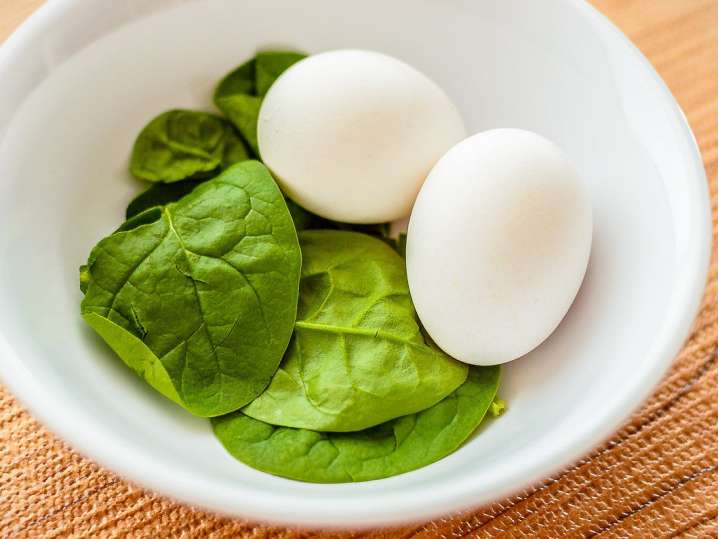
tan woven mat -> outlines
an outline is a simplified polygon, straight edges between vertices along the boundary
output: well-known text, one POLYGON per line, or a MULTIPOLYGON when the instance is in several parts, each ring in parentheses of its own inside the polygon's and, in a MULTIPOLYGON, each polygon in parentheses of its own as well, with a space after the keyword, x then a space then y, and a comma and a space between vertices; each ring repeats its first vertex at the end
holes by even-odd
MULTIPOLYGON (((403 528, 362 533, 346 533, 347 537, 570 537, 718 537, 718 295, 718 257, 714 256, 705 301, 691 338, 651 400, 616 433, 612 440, 576 465, 539 486, 514 497, 470 513, 403 528)), ((335 532, 322 534, 267 527, 221 518, 175 503, 131 485, 78 455, 34 421, 8 392, 0 388, 0 537, 57 537, 72 536, 312 538, 341 536, 335 532)), ((614 21, 639 45, 668 83, 685 110, 701 146, 715 204, 718 193, 718 0, 595 0, 595 4, 614 21)), ((0 41, 39 4, 39 0, 0 0, 0 41)))

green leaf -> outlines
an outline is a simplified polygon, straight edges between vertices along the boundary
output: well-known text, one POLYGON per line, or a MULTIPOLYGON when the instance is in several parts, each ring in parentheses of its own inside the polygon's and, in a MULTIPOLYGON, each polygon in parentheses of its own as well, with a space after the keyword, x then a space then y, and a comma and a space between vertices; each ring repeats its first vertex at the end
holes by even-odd
POLYGON ((289 67, 306 56, 300 53, 280 51, 268 51, 259 53, 255 58, 241 65, 223 78, 217 86, 214 96, 214 103, 236 127, 252 150, 255 156, 260 156, 257 141, 257 122, 263 98, 271 86, 282 73, 289 67))
POLYGON ((162 362, 147 346, 143 341, 123 328, 104 317, 92 312, 88 312, 82 316, 87 324, 94 329, 113 350, 119 356, 124 360, 126 364, 148 383, 167 398, 178 404, 182 405, 182 400, 178 394, 162 362))
POLYGON ((339 230, 359 232, 381 239, 396 249, 396 240, 389 238, 390 223, 368 224, 352 224, 333 221, 319 216, 306 209, 287 197, 286 201, 295 223, 298 232, 305 230, 339 230))
POLYGON ((308 229, 313 228, 312 225, 315 215, 300 206, 292 200, 288 198, 286 198, 287 205, 294 222, 297 232, 308 229))
POLYGON ((271 87, 281 74, 294 64, 307 57, 305 54, 294 52, 270 51, 258 53, 256 57, 255 72, 255 81, 256 95, 265 96, 271 87))
POLYGON ((265 167, 256 161, 245 161, 197 187, 178 202, 138 214, 92 249, 84 275, 86 294, 81 306, 82 314, 129 366, 145 377, 150 384, 169 397, 174 390, 177 402, 196 415, 213 416, 229 412, 244 406, 262 392, 276 370, 292 334, 298 297, 301 256, 294 226, 280 190, 265 167), (140 340, 150 353, 135 354, 140 340), (105 319, 121 329, 100 323, 96 317, 105 319), (161 374, 145 375, 162 371, 166 371, 166 382, 161 374))
MULTIPOLYGON (((153 207, 150 208, 133 216, 120 225, 115 231, 115 233, 129 231, 140 226, 153 223, 162 217, 162 207, 153 207)), ((94 262, 90 261, 87 266, 91 267, 94 262)), ((90 256, 92 257, 92 252, 90 256)))
POLYGON ((89 285, 90 279, 89 269, 87 265, 82 265, 79 269, 79 273, 80 289, 83 294, 85 294, 89 285))
POLYGON ((244 409, 246 415, 271 424, 325 431, 356 431, 432 406, 461 385, 467 377, 468 366, 425 344, 409 293, 404 260, 384 242, 366 235, 353 232, 320 230, 302 232, 299 236, 303 259, 298 312, 294 335, 280 367, 266 391, 244 409))
POLYGON ((402 258, 406 258, 406 254, 407 234, 403 232, 395 239, 395 248, 402 258))
POLYGON ((214 98, 215 100, 238 94, 257 95, 256 89, 255 74, 256 61, 254 58, 244 63, 226 75, 219 83, 215 91, 214 98))
POLYGON ((243 94, 238 94, 225 97, 215 101, 218 107, 236 127, 248 144, 252 151, 254 156, 259 156, 258 142, 257 137, 257 123, 262 101, 261 97, 243 94))
POLYGON ((330 224, 328 228, 333 229, 358 232, 373 236, 383 240, 389 239, 391 223, 361 224, 356 224, 333 221, 329 221, 330 224))
POLYGON ((222 169, 226 169, 235 164, 250 159, 249 151, 236 129, 231 125, 225 123, 227 131, 221 165, 222 169))
POLYGON ((143 129, 135 142, 130 161, 130 172, 137 178, 148 181, 170 183, 182 180, 209 177, 237 162, 248 159, 247 151, 231 124, 222 118, 207 113, 185 110, 171 110, 156 117, 143 129))
POLYGON ((214 433, 230 454, 247 465, 272 474, 302 481, 329 483, 372 480, 396 475, 425 466, 446 456, 458 448, 474 431, 482 421, 497 392, 500 380, 500 367, 471 367, 466 381, 455 391, 434 406, 415 414, 404 416, 366 430, 350 433, 327 433, 271 425, 251 418, 239 412, 211 420, 214 433))
POLYGON ((286 198, 287 205, 298 232, 311 229, 332 229, 336 228, 334 223, 323 218, 307 210, 289 198, 286 198))
POLYGON ((205 180, 186 180, 168 184, 162 183, 157 183, 152 185, 146 190, 141 193, 131 201, 126 210, 126 218, 129 219, 141 213, 150 208, 158 206, 163 206, 171 202, 175 202, 191 192, 198 185, 205 180))

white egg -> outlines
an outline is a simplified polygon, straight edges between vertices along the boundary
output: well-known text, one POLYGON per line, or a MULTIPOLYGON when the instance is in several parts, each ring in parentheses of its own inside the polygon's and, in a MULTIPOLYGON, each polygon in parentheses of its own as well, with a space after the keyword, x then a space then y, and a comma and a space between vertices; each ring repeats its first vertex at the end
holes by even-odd
POLYGON ((429 171, 443 154, 466 135, 462 119, 450 99, 434 82, 412 67, 390 56, 364 50, 337 50, 311 56, 292 66, 273 84, 262 105, 258 121, 258 142, 262 159, 272 171, 287 194, 302 206, 323 217, 349 223, 374 223, 390 221, 408 215, 418 192, 429 171))
POLYGON ((586 271, 592 240, 592 211, 589 196, 574 167, 559 147, 537 134, 517 129, 497 129, 477 134, 456 145, 434 167, 421 190, 411 215, 407 243, 407 267, 410 290, 419 318, 436 344, 456 359, 476 365, 490 365, 508 362, 531 351, 551 334, 566 314, 580 287, 586 271))

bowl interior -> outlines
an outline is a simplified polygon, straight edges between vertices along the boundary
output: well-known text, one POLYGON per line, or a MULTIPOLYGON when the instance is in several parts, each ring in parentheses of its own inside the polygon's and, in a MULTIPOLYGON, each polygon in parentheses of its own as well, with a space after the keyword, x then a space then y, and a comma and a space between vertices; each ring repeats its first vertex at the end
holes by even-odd
POLYGON ((135 480, 174 496, 220 510, 256 518, 320 524, 367 524, 418 518, 487 501, 552 471, 605 437, 656 382, 685 335, 702 285, 699 266, 705 256, 705 187, 699 186, 694 147, 672 100, 648 66, 610 25, 582 4, 557 0, 543 3, 412 0, 345 2, 318 0, 310 2, 209 0, 190 2, 156 2, 157 13, 142 14, 141 2, 119 2, 89 23, 78 10, 92 2, 73 1, 47 8, 0 63, 0 80, 22 63, 20 42, 41 62, 41 72, 22 76, 28 92, 6 88, 20 106, 2 111, 9 121, 0 126, 0 253, 0 341, 4 378, 32 410, 89 455, 135 480), (311 52, 347 47, 376 49, 402 58, 435 79, 457 103, 471 132, 500 126, 531 129, 559 143, 575 162, 592 195, 595 219, 594 242, 589 270, 579 297, 559 329, 537 350, 505 367, 501 395, 508 403, 508 413, 485 427, 456 453, 434 465, 397 477, 359 484, 315 485, 286 480, 252 470, 229 457, 211 435, 209 423, 183 412, 138 380, 84 325, 79 316, 78 269, 94 244, 121 222, 127 202, 143 187, 126 173, 129 150, 138 131, 153 115, 176 106, 212 110, 211 91, 221 76, 261 47, 288 46, 311 52))

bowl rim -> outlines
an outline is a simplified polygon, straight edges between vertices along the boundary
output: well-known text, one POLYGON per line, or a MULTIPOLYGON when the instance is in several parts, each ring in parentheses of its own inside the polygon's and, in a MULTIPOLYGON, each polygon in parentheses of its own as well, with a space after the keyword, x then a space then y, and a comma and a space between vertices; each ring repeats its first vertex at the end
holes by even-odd
MULTIPOLYGON (((420 490, 396 495, 378 495, 371 505, 352 504, 350 499, 339 501, 326 496, 302 500, 287 494, 266 493, 236 484, 230 489, 219 488, 187 470, 167 473, 157 461, 128 444, 97 444, 97 433, 90 435, 80 421, 68 421, 61 410, 43 393, 43 389, 26 368, 0 329, 0 379, 31 413, 53 432, 88 457, 131 481, 181 501, 225 514, 281 524, 332 527, 350 526, 359 527, 396 524, 428 519, 471 508, 500 499, 539 482, 574 463, 602 441, 606 440, 653 391, 686 339, 700 306, 708 273, 712 244, 712 224, 709 192, 700 151, 683 112, 664 82, 647 59, 619 29, 595 8, 583 0, 558 0, 574 7, 592 26, 604 29, 621 42, 656 86, 664 102, 674 113, 673 128, 685 142, 687 160, 692 165, 686 192, 695 211, 691 213, 692 242, 678 267, 673 298, 664 325, 665 329, 646 354, 646 371, 643 377, 634 381, 620 398, 607 405, 607 411, 597 422, 578 425, 573 432, 573 437, 553 446, 551 451, 529 453, 527 459, 494 470, 489 477, 502 484, 489 492, 486 487, 486 477, 468 475, 450 485, 432 489, 432 497, 420 490)), ((15 61, 15 52, 23 49, 47 28, 58 23, 68 10, 81 4, 84 0, 47 1, 21 25, 0 48, 0 74, 15 61)))

